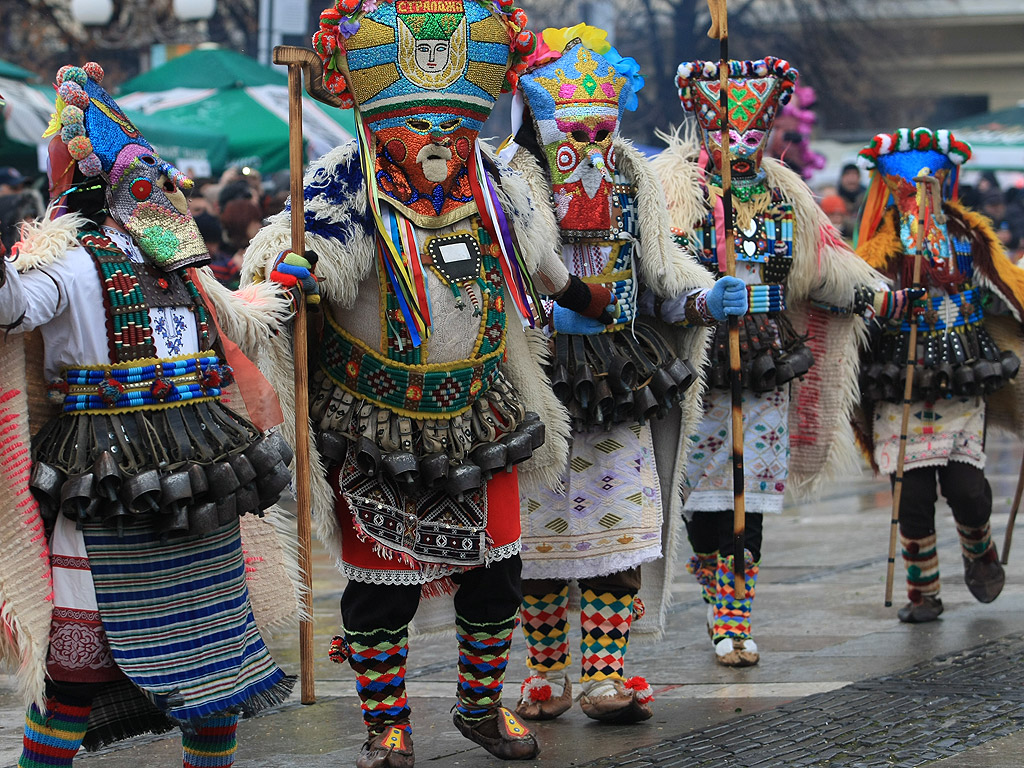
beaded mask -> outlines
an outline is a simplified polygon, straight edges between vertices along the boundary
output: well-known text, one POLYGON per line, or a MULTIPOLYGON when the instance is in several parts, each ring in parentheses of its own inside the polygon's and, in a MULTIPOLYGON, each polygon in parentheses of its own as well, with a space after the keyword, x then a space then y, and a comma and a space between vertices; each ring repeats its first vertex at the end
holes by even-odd
MULTIPOLYGON (((764 185, 765 174, 760 166, 767 140, 778 108, 790 99, 798 73, 787 61, 771 57, 756 61, 729 61, 728 96, 729 159, 733 184, 739 187, 764 185)), ((684 110, 694 113, 711 163, 712 177, 720 177, 722 166, 722 148, 719 63, 708 61, 683 62, 678 68, 676 81, 684 110)))
POLYGON ((60 194, 68 191, 75 164, 85 178, 98 178, 105 183, 109 214, 130 233, 143 251, 161 268, 168 270, 208 261, 209 257, 204 241, 190 213, 182 190, 190 188, 193 183, 183 173, 159 156, 101 85, 103 69, 91 61, 83 67, 63 67, 57 75, 58 94, 55 113, 46 134, 56 136, 51 143, 51 191, 60 194))
POLYGON ((376 185, 382 197, 422 227, 442 227, 476 211, 470 179, 470 159, 482 124, 490 113, 499 94, 514 81, 513 54, 534 48, 534 34, 524 30, 526 15, 508 2, 494 3, 477 0, 341 0, 321 14, 321 29, 314 37, 314 47, 325 63, 325 86, 357 107, 368 134, 359 138, 373 145, 376 185))
MULTIPOLYGON (((618 61, 636 63, 631 59, 624 59, 606 42, 596 50, 577 38, 570 41, 557 59, 543 63, 523 75, 520 80, 524 98, 529 107, 550 174, 558 221, 563 232, 576 236, 605 235, 611 227, 611 195, 614 183, 615 159, 612 143, 618 132, 620 119, 627 107, 635 109, 637 101, 635 93, 644 83, 632 67, 629 75, 621 74, 611 62, 618 61)), ((540 51, 549 55, 548 39, 558 39, 558 30, 545 30, 540 51)))
MULTIPOLYGON (((912 248, 914 239, 911 224, 919 215, 916 177, 925 172, 939 181, 944 200, 958 195, 959 166, 971 157, 971 146, 958 140, 947 130, 933 130, 926 128, 904 129, 888 134, 878 134, 858 155, 858 164, 872 171, 870 183, 864 201, 856 238, 857 242, 866 241, 875 233, 888 207, 895 206, 900 221, 900 236, 907 248, 912 248)), ((936 225, 933 218, 924 233, 927 251, 937 256, 949 256, 945 226, 936 225)))

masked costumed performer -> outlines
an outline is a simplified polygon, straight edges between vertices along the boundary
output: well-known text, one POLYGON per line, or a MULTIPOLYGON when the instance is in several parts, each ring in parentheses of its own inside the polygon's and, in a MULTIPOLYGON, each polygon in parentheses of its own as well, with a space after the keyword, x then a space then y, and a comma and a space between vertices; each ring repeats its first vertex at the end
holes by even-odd
MULTIPOLYGON (((573 420, 573 440, 560 491, 545 489, 524 496, 524 600, 522 614, 531 674, 524 683, 517 711, 527 719, 551 719, 569 709, 573 692, 566 670, 571 662, 568 625, 569 579, 578 579, 580 595, 582 709, 588 717, 611 722, 636 722, 651 717, 651 689, 642 677, 625 678, 624 665, 633 619, 644 602, 638 599, 641 563, 659 559, 680 523, 681 439, 697 427, 700 386, 690 387, 704 363, 708 324, 746 310, 746 289, 741 280, 725 277, 713 289, 711 275, 673 242, 661 186, 646 160, 617 132, 622 113, 637 106, 636 92, 643 84, 635 60, 623 57, 605 41, 605 32, 582 24, 569 29, 547 29, 520 82, 521 99, 513 106, 516 134, 501 155, 530 182, 536 200, 550 200, 560 227, 562 259, 569 271, 588 283, 604 285, 616 295, 621 313, 608 328, 555 305, 552 312, 555 355, 550 372, 555 393, 568 407, 573 420), (654 305, 674 299, 674 310, 661 315, 678 329, 653 318, 654 305), (652 434, 652 424, 663 421, 658 435, 652 434)), ((667 567, 649 571, 647 623, 655 634, 664 624, 665 591, 672 578, 667 567)))
MULTIPOLYGON (((290 448, 279 436, 268 436, 221 400, 235 370, 266 387, 250 415, 260 423, 281 413, 267 385, 229 337, 254 352, 288 316, 288 298, 274 287, 253 289, 243 296, 228 294, 202 266, 209 258, 182 191, 192 183, 159 157, 100 85, 101 67, 64 67, 57 75, 59 94, 49 150, 53 204, 48 219, 28 229, 0 289, 0 322, 14 334, 39 329, 46 352, 42 367, 28 378, 43 376, 60 412, 33 436, 31 486, 49 537, 53 590, 48 644, 21 671, 23 688, 38 702, 28 709, 20 767, 69 765, 81 743, 91 748, 140 733, 182 727, 184 766, 227 766, 233 763, 237 717, 282 702, 293 683, 274 663, 259 633, 246 584, 249 559, 243 559, 240 515, 262 513, 289 483, 290 448)), ((20 630, 17 604, 4 614, 19 644, 39 641, 20 630)), ((12 581, 5 578, 5 601, 12 581)), ((25 514, 25 497, 16 506, 25 514)))
POLYGON ((864 322, 855 316, 887 298, 887 312, 899 312, 905 297, 882 290, 885 282, 845 245, 798 175, 776 160, 762 157, 776 111, 791 93, 797 73, 786 61, 768 57, 759 61, 729 61, 729 158, 722 157, 718 62, 682 63, 677 78, 684 110, 695 113, 704 151, 692 140, 675 137, 654 164, 666 190, 671 220, 682 242, 716 275, 725 271, 725 257, 721 170, 725 161, 731 163, 737 274, 747 285, 750 312, 740 321, 742 367, 746 517, 746 553, 733 553, 733 504, 727 330, 723 323, 716 329, 711 350, 703 422, 692 435, 684 488, 687 531, 695 553, 690 568, 701 585, 717 662, 729 666, 750 666, 760 659, 751 631, 750 615, 761 556, 763 514, 781 512, 785 490, 812 491, 823 479, 855 463, 856 451, 846 421, 856 401, 858 341, 864 337, 864 322), (745 557, 743 596, 734 582, 733 555, 745 557))
MULTIPOLYGON (((324 320, 311 387, 312 419, 323 474, 314 487, 314 511, 320 536, 336 554, 348 582, 342 600, 343 632, 333 655, 354 668, 368 734, 357 766, 408 766, 414 758, 404 680, 409 626, 422 595, 454 590, 460 678, 454 720, 461 733, 504 759, 530 758, 538 752, 534 737, 501 702, 501 687, 520 601, 519 478, 534 475, 555 483, 565 457, 568 423, 540 365, 547 348, 543 334, 522 327, 539 321, 533 283, 563 306, 592 318, 609 314, 611 291, 571 279, 554 249, 559 231, 549 208, 535 204, 525 183, 481 150, 477 133, 502 89, 517 79, 510 66, 536 43, 521 10, 474 0, 397 0, 393 2, 341 2, 324 13, 313 45, 326 63, 325 85, 357 108, 359 143, 336 149, 313 164, 305 177, 306 247, 315 253, 324 320)), ((259 232, 248 252, 243 280, 303 269, 298 258, 284 253, 290 238, 287 212, 259 232)), ((288 391, 289 355, 286 348, 268 367, 281 373, 279 391, 288 391)))
MULTIPOLYGON (((923 226, 921 285, 928 293, 914 319, 918 326, 915 374, 899 510, 899 530, 907 576, 909 602, 897 612, 901 622, 934 621, 942 612, 935 526, 937 483, 952 510, 960 542, 967 587, 977 600, 991 603, 1001 592, 1005 578, 989 529, 993 495, 985 476, 984 434, 987 414, 995 418, 990 422, 1021 434, 1016 400, 1022 383, 1003 388, 1019 369, 1020 321, 1024 314, 1024 274, 1009 261, 987 218, 962 206, 957 196, 958 167, 971 156, 971 148, 948 131, 920 128, 879 135, 860 154, 861 162, 873 172, 859 227, 857 251, 869 263, 903 286, 911 284, 919 227, 923 226), (923 174, 933 176, 942 186, 941 203, 921 211, 915 178, 923 174)), ((897 378, 906 365, 911 320, 873 323, 871 355, 863 369, 863 439, 876 470, 895 477, 902 422, 904 385, 897 378)))

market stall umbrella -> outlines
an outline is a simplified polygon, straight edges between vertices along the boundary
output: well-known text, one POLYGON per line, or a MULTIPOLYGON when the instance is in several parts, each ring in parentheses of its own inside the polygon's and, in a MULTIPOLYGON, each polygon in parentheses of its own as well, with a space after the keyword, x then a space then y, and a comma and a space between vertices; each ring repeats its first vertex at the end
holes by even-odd
MULTIPOLYGON (((228 158, 225 165, 249 165, 267 174, 288 167, 288 112, 287 77, 236 52, 220 49, 198 49, 124 83, 118 101, 130 118, 158 120, 168 127, 185 126, 222 133, 228 137, 228 158)), ((304 131, 309 157, 315 157, 353 139, 355 129, 351 112, 328 108, 308 98, 303 101, 304 131)), ((213 170, 220 170, 223 166, 214 165, 213 170)))
POLYGON ((1024 171, 1024 103, 1016 106, 967 118, 953 122, 948 128, 954 130, 957 138, 971 144, 973 154, 969 166, 971 170, 1003 170, 1024 171))
POLYGON ((53 97, 41 91, 38 86, 29 85, 27 81, 36 77, 33 73, 0 58, 0 91, 7 105, 0 110, 0 165, 14 165, 25 174, 32 174, 37 168, 37 152, 36 145, 42 141, 41 137, 47 126, 53 107, 53 97))

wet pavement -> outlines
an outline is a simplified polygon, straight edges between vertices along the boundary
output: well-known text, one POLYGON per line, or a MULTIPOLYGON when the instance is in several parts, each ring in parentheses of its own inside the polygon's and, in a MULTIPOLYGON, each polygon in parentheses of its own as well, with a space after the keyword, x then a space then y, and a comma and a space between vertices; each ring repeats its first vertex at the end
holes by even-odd
MULTIPOLYGON (((865 475, 832 484, 818 502, 792 505, 765 525, 764 557, 754 608, 754 635, 763 654, 759 666, 740 670, 717 667, 704 626, 705 609, 692 578, 680 567, 666 637, 658 644, 630 646, 626 672, 646 676, 655 690, 654 718, 636 726, 603 726, 588 720, 576 707, 557 721, 535 725, 543 749, 539 758, 520 766, 599 768, 815 766, 933 766, 944 768, 1017 768, 1024 759, 1024 550, 1011 555, 1005 591, 994 604, 975 603, 964 585, 955 528, 949 511, 941 502, 937 522, 945 614, 929 625, 901 625, 894 615, 904 592, 898 564, 894 608, 883 607, 889 508, 888 484, 865 475)), ((326 649, 339 623, 338 603, 343 583, 317 545, 314 578, 317 704, 301 706, 296 693, 286 705, 240 724, 236 765, 255 768, 352 766, 364 736, 351 671, 326 659, 326 649)), ((408 682, 419 766, 493 768, 505 765, 459 735, 450 722, 456 676, 454 637, 412 643, 408 682)), ((116 768, 180 765, 180 742, 175 734, 132 741, 77 758, 76 765, 116 768)), ((988 475, 994 495, 993 529, 1000 547, 1020 463, 1020 444, 990 435, 988 475)), ((10 678, 0 678, 0 766, 16 764, 23 714, 10 678)), ((284 632, 269 641, 276 658, 290 672, 298 672, 297 632, 284 632)), ((509 675, 509 704, 525 672, 523 637, 516 635, 509 675)), ((683 541, 676 556, 684 560, 691 554, 683 541)))

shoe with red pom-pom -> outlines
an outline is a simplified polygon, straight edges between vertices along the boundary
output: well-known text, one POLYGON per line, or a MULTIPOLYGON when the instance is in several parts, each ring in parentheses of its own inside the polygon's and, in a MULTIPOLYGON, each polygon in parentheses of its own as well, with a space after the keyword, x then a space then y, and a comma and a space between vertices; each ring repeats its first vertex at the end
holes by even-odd
POLYGON ((588 681, 583 684, 583 691, 579 698, 582 710, 588 717, 602 722, 620 724, 628 724, 640 722, 652 717, 651 703, 655 700, 650 684, 642 677, 636 676, 625 680, 618 678, 608 678, 598 681, 588 681))
POLYGON ((516 714, 527 720, 549 720, 557 718, 571 707, 572 699, 572 686, 567 674, 563 673, 561 677, 548 678, 544 673, 536 673, 529 676, 522 684, 520 699, 515 708, 516 714))

